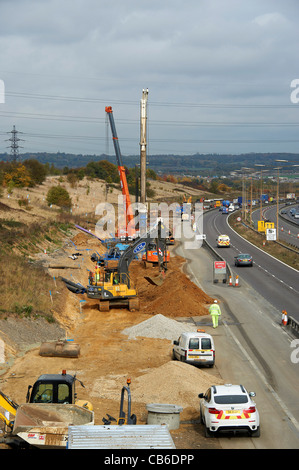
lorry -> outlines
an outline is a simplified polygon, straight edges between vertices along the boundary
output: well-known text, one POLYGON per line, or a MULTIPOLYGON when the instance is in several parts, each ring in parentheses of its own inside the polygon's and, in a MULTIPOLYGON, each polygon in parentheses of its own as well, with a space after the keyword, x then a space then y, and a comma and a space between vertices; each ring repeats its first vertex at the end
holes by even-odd
POLYGON ((213 367, 215 363, 215 349, 214 342, 212 336, 199 329, 195 332, 185 332, 181 334, 178 340, 173 341, 173 359, 189 363, 195 365, 203 365, 213 367))

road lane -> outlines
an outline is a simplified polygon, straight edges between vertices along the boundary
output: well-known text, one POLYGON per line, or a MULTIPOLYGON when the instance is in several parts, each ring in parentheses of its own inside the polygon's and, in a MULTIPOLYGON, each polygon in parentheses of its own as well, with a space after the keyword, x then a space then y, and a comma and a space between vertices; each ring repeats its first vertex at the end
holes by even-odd
POLYGON ((277 322, 273 320, 272 307, 260 294, 256 292, 244 281, 240 288, 231 288, 224 284, 213 284, 213 276, 212 271, 213 259, 207 249, 187 250, 182 242, 176 249, 177 253, 187 259, 187 270, 192 280, 209 294, 221 300, 221 306, 223 313, 219 328, 214 331, 209 317, 205 317, 198 323, 214 336, 216 347, 216 366, 225 381, 231 383, 241 383, 247 388, 257 393, 256 401, 261 414, 261 437, 257 439, 249 438, 245 435, 231 438, 226 436, 220 437, 219 441, 222 448, 259 448, 276 449, 299 448, 299 408, 297 391, 299 386, 299 364, 292 363, 290 359, 291 350, 290 339, 277 322))
POLYGON ((229 225, 229 218, 217 211, 212 211, 204 215, 204 230, 208 243, 225 259, 232 269, 234 276, 238 275, 240 284, 245 281, 250 287, 261 294, 273 307, 273 316, 276 318, 281 317, 282 310, 286 310, 294 318, 299 321, 299 273, 295 270, 277 260, 248 242, 238 235, 229 225), (254 267, 234 267, 234 257, 239 253, 250 253, 253 257, 254 263, 254 267), (216 243, 217 236, 222 233, 229 235, 231 240, 231 248, 217 248, 216 243))

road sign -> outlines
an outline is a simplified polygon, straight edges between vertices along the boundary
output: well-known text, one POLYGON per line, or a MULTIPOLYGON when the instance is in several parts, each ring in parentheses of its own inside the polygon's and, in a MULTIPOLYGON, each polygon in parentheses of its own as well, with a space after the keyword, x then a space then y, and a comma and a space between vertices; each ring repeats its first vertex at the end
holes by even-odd
POLYGON ((227 268, 226 261, 222 260, 223 261, 218 260, 216 261, 214 261, 213 268, 213 281, 214 283, 218 282, 219 279, 222 279, 222 282, 225 283, 227 279, 227 268))
POLYGON ((269 229, 266 229, 266 237, 267 241, 275 241, 276 239, 276 229, 271 228, 267 228, 269 229))

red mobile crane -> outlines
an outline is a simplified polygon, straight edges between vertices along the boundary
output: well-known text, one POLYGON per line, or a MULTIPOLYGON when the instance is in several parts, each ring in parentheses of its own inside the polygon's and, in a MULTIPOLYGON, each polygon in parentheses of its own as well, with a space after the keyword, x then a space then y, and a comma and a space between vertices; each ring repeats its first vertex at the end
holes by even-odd
POLYGON ((126 236, 131 236, 135 234, 135 228, 131 222, 134 218, 132 211, 130 198, 126 176, 125 169, 123 165, 118 139, 111 106, 106 106, 105 110, 109 118, 110 125, 111 129, 113 142, 116 155, 118 168, 120 179, 121 186, 123 197, 124 195, 125 207, 126 233, 126 236))

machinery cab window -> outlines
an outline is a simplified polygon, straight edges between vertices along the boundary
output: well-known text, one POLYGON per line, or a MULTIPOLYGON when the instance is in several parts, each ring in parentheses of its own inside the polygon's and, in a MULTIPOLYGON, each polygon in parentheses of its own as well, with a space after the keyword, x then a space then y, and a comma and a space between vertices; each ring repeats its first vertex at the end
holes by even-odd
POLYGON ((58 403, 72 403, 72 398, 70 394, 70 388, 68 384, 65 384, 61 383, 63 384, 58 384, 58 403))
POLYGON ((36 388, 35 391, 34 395, 32 398, 32 402, 35 403, 52 403, 53 401, 54 389, 53 384, 40 383, 36 388))

